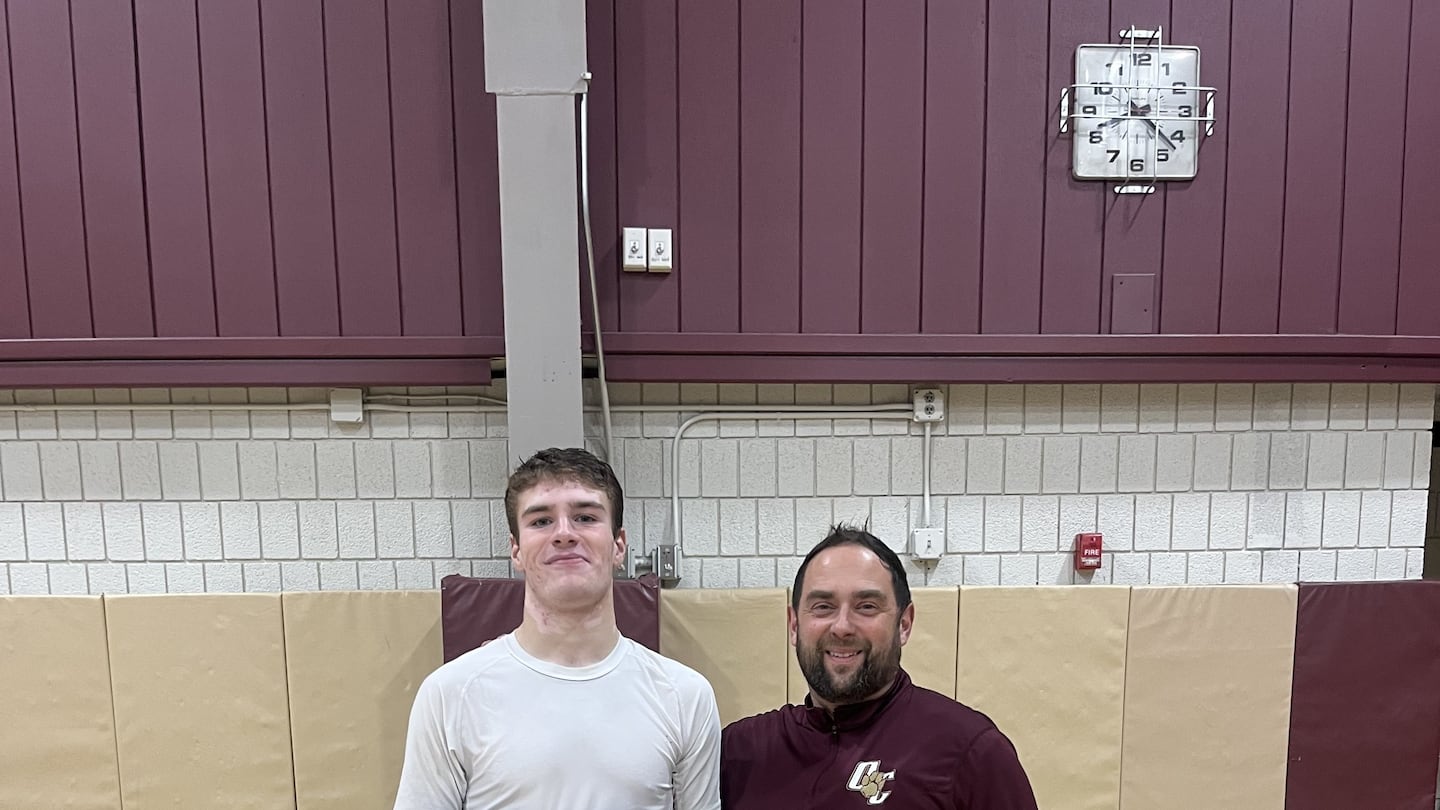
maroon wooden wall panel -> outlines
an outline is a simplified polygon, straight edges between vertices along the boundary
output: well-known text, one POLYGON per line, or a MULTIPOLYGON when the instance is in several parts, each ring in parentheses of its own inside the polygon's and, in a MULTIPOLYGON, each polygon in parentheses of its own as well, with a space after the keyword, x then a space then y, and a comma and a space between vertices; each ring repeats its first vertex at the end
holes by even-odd
POLYGON ((979 331, 981 259, 985 156, 985 74, 987 59, 987 5, 985 0, 960 0, 931 4, 927 11, 925 138, 921 327, 925 332, 974 333, 979 331))
MULTIPOLYGON (((1141 274, 1159 274, 1162 269, 1164 227, 1168 184, 1160 184, 1155 193, 1146 195, 1113 195, 1107 205, 1104 225, 1100 317, 1100 332, 1137 333, 1153 331, 1158 327, 1158 318, 1152 317, 1148 326, 1143 321, 1131 322, 1131 313, 1119 313, 1112 320, 1114 280, 1116 275, 1141 274), (1125 327, 1111 321, 1125 320, 1125 327)), ((1111 0, 1110 27, 1113 33, 1131 27, 1169 29, 1169 0, 1111 0)))
POLYGON ((330 139, 341 328, 344 335, 398 335, 402 333, 396 231, 390 101, 388 90, 387 61, 378 55, 388 54, 385 0, 353 0, 326 9, 325 26, 330 139))
POLYGON ((798 332, 800 324, 800 230, 801 64, 801 0, 740 0, 740 225, 741 253, 740 308, 742 332, 798 332))
POLYGON ((30 337, 29 310, 21 210, 13 109, 12 83, 10 73, 9 30, 5 13, 0 15, 0 339, 30 337))
POLYGON ((920 323, 923 202, 926 11, 923 0, 896 0, 866 4, 863 201, 861 331, 869 333, 916 333, 920 323))
POLYGON ((87 3, 71 16, 82 181, 85 203, 85 231, 94 337, 102 338, 148 337, 154 334, 143 178, 142 173, 133 12, 129 2, 87 3))
POLYGON ((136 34, 144 160, 151 253, 151 273, 157 337, 215 336, 216 320, 211 255, 210 221, 205 172, 205 151, 196 14, 194 0, 135 0, 136 34))
POLYGON ((1278 323, 1281 235, 1283 231, 1286 133, 1284 116, 1278 112, 1286 106, 1291 9, 1289 0, 1248 0, 1232 4, 1231 76, 1244 78, 1231 83, 1227 125, 1231 128, 1227 152, 1226 210, 1219 329, 1224 334, 1275 333, 1278 323))
POLYGON ((200 0, 197 5, 205 137, 206 175, 210 208, 217 329, 219 336, 275 336, 279 334, 271 228, 259 4, 217 0, 200 0))
POLYGON ((1171 4, 1172 40, 1200 47, 1200 83, 1218 89, 1215 107, 1218 120, 1213 135, 1204 139, 1198 154, 1198 174, 1194 180, 1166 187, 1166 216, 1159 332, 1173 334, 1214 334, 1218 329, 1227 164, 1227 142, 1231 130, 1228 109, 1231 0, 1212 0, 1206 4, 1192 3, 1171 4))
MULTIPOLYGON (((1350 94, 1348 113, 1339 307, 1339 329, 1343 333, 1392 334, 1396 331, 1401 200, 1406 133, 1405 114, 1411 0, 1363 0, 1363 13, 1354 14, 1351 25, 1350 94)), ((1434 89, 1437 77, 1420 75, 1413 79, 1434 89)), ((1432 133, 1418 132, 1417 137, 1430 138, 1432 133)), ((1432 184, 1440 178, 1419 178, 1432 184)))
POLYGON ((16 139, 32 334, 38 338, 92 335, 84 235, 84 224, 68 6, 46 0, 15 0, 9 4, 10 64, 14 89, 14 131, 16 139))
POLYGON ((262 56, 266 73, 265 94, 270 201, 279 333, 286 336, 338 336, 340 331, 326 80, 323 0, 261 0, 262 56))
POLYGON ((1279 330, 1285 333, 1333 333, 1336 329, 1336 302, 1340 286, 1340 241, 1344 187, 1346 129, 1339 125, 1347 100, 1351 3, 1332 0, 1294 0, 1290 64, 1308 66, 1291 74, 1289 87, 1287 165, 1297 168, 1286 175, 1280 295, 1279 330))
MULTIPOLYGON (((676 228, 678 146, 677 141, 676 9, 672 3, 656 3, 645 0, 615 0, 617 99, 617 174, 619 178, 617 207, 619 227, 676 228)), ((624 273, 619 277, 621 328, 627 331, 678 331, 679 274, 624 273)), ((677 266, 683 266, 687 249, 683 235, 676 233, 674 248, 677 266)))
POLYGON ((683 270, 679 277, 679 322, 681 331, 739 332, 739 234, 735 226, 739 219, 739 185, 735 165, 739 150, 739 24, 737 3, 714 0, 683 0, 677 4, 678 75, 678 234, 684 234, 680 245, 683 270))
POLYGON ((1075 46, 1082 43, 1102 43, 1115 41, 1107 21, 1108 0, 1077 0, 1051 6, 1049 28, 1048 85, 1051 89, 1052 120, 1047 129, 1040 332, 1064 334, 1093 334, 1103 331, 1100 320, 1105 212, 1115 195, 1101 192, 1094 182, 1074 180, 1071 166, 1072 138, 1086 137, 1085 130, 1072 128, 1069 134, 1058 133, 1058 89, 1074 82, 1075 46))
POLYGON ((863 60, 854 57, 866 50, 865 0, 808 0, 803 4, 800 181, 800 261, 801 318, 800 331, 815 333, 857 333, 861 325, 861 249, 863 144, 865 112, 863 60))
POLYGON ((1015 0, 990 6, 987 74, 985 199, 981 290, 981 332, 1036 334, 1039 330, 1045 146, 1051 91, 1047 84, 1046 68, 1048 3, 1043 0, 1015 0))
MULTIPOLYGON (((619 288, 620 263, 618 249, 620 233, 616 215, 616 92, 614 7, 612 0, 586 0, 587 56, 592 78, 587 106, 591 221, 595 266, 602 325, 608 332, 619 329, 619 288)), ((581 286, 582 330, 587 333, 593 329, 588 278, 581 286)), ((498 191, 483 200, 475 199, 471 205, 494 204, 495 245, 495 266, 499 268, 498 191)), ((474 18, 474 31, 480 32, 481 9, 466 0, 452 0, 452 17, 458 21, 459 3, 476 7, 465 15, 474 18)), ((475 65, 480 89, 483 95, 483 60, 475 65)), ((462 230, 462 244, 472 244, 478 240, 462 230)), ((490 138, 494 139, 493 104, 490 100, 490 138)), ((589 275, 582 242, 581 273, 589 275)), ((502 286, 495 286, 496 303, 501 305, 502 286)), ((467 330, 472 324, 471 306, 467 303, 467 330)), ((460 42, 458 22, 451 23, 456 26, 455 43, 460 42)), ((460 78, 457 62, 457 105, 460 78)), ((463 167, 461 177, 472 176, 463 167)), ((503 305, 495 316, 503 318, 503 305)), ((493 142, 485 154, 494 153, 493 142)), ((483 124, 476 114, 477 128, 483 124)), ((462 211, 466 205, 462 196, 462 211)))
POLYGON ((449 44, 449 9, 447 0, 408 0, 403 5, 389 4, 390 93, 393 125, 397 224, 403 333, 407 335, 453 335, 462 333, 461 293, 458 250, 455 156, 449 44))
POLYGON ((1413 78, 1440 76, 1440 49, 1434 45, 1440 41, 1440 3, 1414 3, 1409 29, 1409 76, 1406 115, 1406 133, 1422 133, 1405 139, 1406 178, 1403 191, 1399 292, 1397 332, 1411 335, 1440 335, 1440 273, 1436 269, 1440 259, 1440 191, 1440 152, 1424 133, 1440 132, 1440 106, 1434 103, 1435 86, 1432 82, 1413 78))
MULTIPOLYGON (((450 0, 450 44, 452 67, 458 232, 464 327, 465 335, 499 336, 504 335, 501 266, 497 139, 494 96, 484 92, 483 5, 469 0, 450 0)), ((591 66, 598 76, 592 90, 591 118, 608 115, 609 170, 608 181, 596 161, 591 162, 592 191, 614 189, 613 164, 613 67, 600 72, 595 48, 590 48, 591 66)), ((615 234, 612 204, 600 208, 609 219, 605 220, 598 211, 594 214, 597 272, 613 266, 615 234), (599 245, 611 245, 608 259, 603 258, 599 245)), ((591 126, 592 156, 597 137, 608 135, 604 127, 591 126)), ((603 38, 613 43, 611 32, 603 38)), ((608 303, 614 312, 613 294, 608 303)))

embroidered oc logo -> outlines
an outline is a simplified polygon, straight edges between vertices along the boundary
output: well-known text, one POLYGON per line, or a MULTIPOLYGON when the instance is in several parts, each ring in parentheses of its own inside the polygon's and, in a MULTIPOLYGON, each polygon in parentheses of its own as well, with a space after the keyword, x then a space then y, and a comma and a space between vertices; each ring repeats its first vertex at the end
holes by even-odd
POLYGON ((862 761, 857 763, 847 784, 847 789, 859 793, 867 799, 869 805, 880 805, 891 795, 891 791, 883 789, 886 783, 895 778, 895 771, 880 771, 880 761, 862 761))

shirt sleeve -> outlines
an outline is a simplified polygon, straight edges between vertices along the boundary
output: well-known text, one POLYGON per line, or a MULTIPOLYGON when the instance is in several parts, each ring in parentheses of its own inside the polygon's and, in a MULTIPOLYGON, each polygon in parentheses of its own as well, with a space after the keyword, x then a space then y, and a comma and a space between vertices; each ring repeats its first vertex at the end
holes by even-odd
POLYGON ((467 777, 450 745, 444 719, 444 696, 437 680, 431 677, 424 680, 417 693, 410 716, 402 771, 394 810, 463 810, 466 795, 467 777))
POLYGON ((688 703, 689 715, 686 719, 686 734, 682 741, 684 748, 675 775, 675 810, 717 810, 721 807, 720 796, 720 774, 721 728, 717 705, 713 690, 707 681, 701 679, 693 697, 688 703))
POLYGON ((998 729, 988 729, 975 740, 967 754, 960 778, 956 781, 957 795, 956 807, 965 810, 1038 810, 1033 790, 1013 745, 998 729))

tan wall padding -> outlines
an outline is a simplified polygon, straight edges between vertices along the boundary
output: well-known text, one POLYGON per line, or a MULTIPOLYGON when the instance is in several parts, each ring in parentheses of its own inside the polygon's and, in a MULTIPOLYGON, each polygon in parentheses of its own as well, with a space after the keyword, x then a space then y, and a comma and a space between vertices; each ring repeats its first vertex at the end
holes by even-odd
POLYGON ((707 677, 715 690, 722 723, 773 709, 786 702, 786 660, 789 650, 785 618, 786 590, 780 589, 692 590, 663 590, 660 607, 660 652, 693 668, 707 677))
POLYGON ((1246 810, 1280 810, 1284 807, 1297 596, 1294 585, 1213 588, 1139 587, 1132 589, 1127 659, 1121 803, 1122 810, 1242 808, 1246 810))
MULTIPOLYGON (((902 665, 917 685, 954 697, 955 683, 959 592, 957 587, 912 588, 912 600, 915 606, 915 618, 910 639, 902 651, 902 665)), ((793 647, 789 647, 787 626, 787 700, 798 705, 804 700, 809 688, 799 667, 793 647)))
POLYGON ((103 604, 100 597, 0 597, 0 808, 66 808, 70 810, 117 810, 121 807, 103 604))
POLYGON ((1039 806, 1048 810, 1114 810, 1120 800, 1121 750, 1129 592, 1125 587, 1037 587, 1009 588, 965 587, 960 592, 958 691, 960 701, 990 716, 1015 745, 1035 791, 1039 806))
POLYGON ((301 810, 389 810, 393 805, 402 763, 410 708, 421 681, 442 663, 440 600, 438 591, 410 592, 334 592, 286 593, 283 598, 284 630, 289 689, 297 807, 301 810))
POLYGON ((105 598, 119 758, 121 791, 125 810, 164 808, 204 808, 210 810, 295 808, 280 595, 243 595, 122 596, 105 598))

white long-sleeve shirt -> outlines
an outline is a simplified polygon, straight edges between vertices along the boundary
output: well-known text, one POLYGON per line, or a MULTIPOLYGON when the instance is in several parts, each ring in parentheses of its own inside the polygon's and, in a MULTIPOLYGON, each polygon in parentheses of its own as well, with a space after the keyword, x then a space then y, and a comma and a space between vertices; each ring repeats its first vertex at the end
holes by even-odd
POLYGON ((526 653, 510 634, 441 666, 421 684, 411 713, 403 770, 394 810, 648 810, 719 810, 720 723, 713 689, 701 674, 624 637, 604 660, 584 667, 566 667, 542 661, 526 653))

